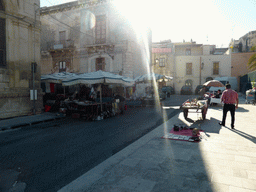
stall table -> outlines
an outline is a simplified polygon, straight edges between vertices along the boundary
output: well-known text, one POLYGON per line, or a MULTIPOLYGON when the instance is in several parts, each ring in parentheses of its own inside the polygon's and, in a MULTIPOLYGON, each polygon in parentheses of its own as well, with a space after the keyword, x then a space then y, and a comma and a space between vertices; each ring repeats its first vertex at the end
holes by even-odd
POLYGON ((203 100, 193 101, 186 100, 180 107, 181 110, 183 110, 184 118, 187 119, 188 113, 189 112, 202 113, 202 115, 203 121, 206 117, 206 115, 208 108, 207 100, 203 100), (193 111, 190 110, 192 109, 193 111))
POLYGON ((93 120, 97 119, 100 115, 100 118, 103 114, 104 118, 111 116, 112 106, 112 104, 108 103, 97 103, 78 101, 65 101, 65 105, 67 106, 67 113, 74 117, 78 118, 81 117, 86 119, 87 120, 93 120), (101 109, 101 104, 102 106, 102 112, 101 109))

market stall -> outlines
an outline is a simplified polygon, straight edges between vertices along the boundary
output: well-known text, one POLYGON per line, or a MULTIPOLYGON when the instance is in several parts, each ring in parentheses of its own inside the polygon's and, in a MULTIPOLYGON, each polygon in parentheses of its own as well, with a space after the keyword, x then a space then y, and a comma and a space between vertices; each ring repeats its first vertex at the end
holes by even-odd
POLYGON ((141 101, 141 104, 137 102, 136 103, 133 101, 130 102, 131 105, 141 106, 145 106, 149 105, 150 106, 155 105, 155 98, 159 98, 159 100, 164 99, 165 99, 165 95, 162 94, 160 87, 161 89, 160 83, 164 83, 169 82, 174 78, 172 77, 158 74, 154 73, 148 73, 150 74, 141 75, 134 79, 136 84, 136 90, 134 95, 133 100, 141 101), (157 94, 155 96, 155 93, 159 93, 157 94))
POLYGON ((109 86, 118 85, 127 86, 131 86, 134 84, 134 80, 129 78, 103 71, 97 71, 95 72, 80 74, 78 76, 72 77, 68 79, 63 80, 62 85, 64 86, 68 86, 80 84, 87 85, 91 86, 91 90, 90 97, 94 98, 93 103, 89 104, 87 100, 83 101, 79 101, 74 104, 74 102, 66 102, 67 108, 71 114, 72 113, 81 114, 77 116, 87 116, 94 113, 92 119, 97 119, 99 120, 104 118, 110 116, 124 112, 125 104, 121 97, 122 96, 116 97, 119 95, 112 95, 107 97, 103 97, 104 87, 105 89, 109 86), (77 107, 71 107, 75 105, 77 107), (93 106, 96 105, 97 107, 93 106), (90 104, 91 108, 89 106, 90 104))
POLYGON ((43 100, 44 107, 46 112, 49 111, 59 111, 60 106, 62 101, 64 100, 69 96, 66 88, 62 86, 62 81, 68 78, 72 78, 78 75, 79 74, 66 72, 62 72, 60 73, 56 73, 44 75, 41 76, 41 89, 42 87, 44 93, 43 100))
MULTIPOLYGON (((154 73, 150 73, 148 74, 142 75, 135 78, 134 80, 136 84, 136 91, 135 93, 136 97, 152 97, 152 96, 154 93, 154 86, 152 86, 156 83, 167 82, 172 80, 174 78, 169 76, 154 73)), ((157 90, 158 88, 159 84, 158 86, 157 84, 157 90)))
POLYGON ((203 84, 205 86, 209 88, 209 89, 204 96, 204 98, 208 100, 208 104, 212 105, 213 104, 221 104, 221 100, 220 98, 216 98, 216 94, 218 91, 219 89, 222 93, 225 89, 225 87, 220 81, 216 80, 210 80, 203 84))

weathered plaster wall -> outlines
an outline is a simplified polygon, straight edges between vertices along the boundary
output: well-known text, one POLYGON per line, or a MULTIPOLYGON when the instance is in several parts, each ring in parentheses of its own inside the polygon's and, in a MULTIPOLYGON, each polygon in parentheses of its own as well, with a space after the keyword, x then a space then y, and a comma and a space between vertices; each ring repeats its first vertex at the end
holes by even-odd
POLYGON ((36 108, 36 112, 41 112, 42 106, 42 95, 40 85, 40 23, 39 16, 37 15, 35 24, 35 13, 39 6, 39 0, 21 0, 19 1, 9 0, 4 1, 5 11, 0 16, 6 19, 6 67, 0 67, 0 118, 5 118, 30 114, 34 108, 32 101, 30 101, 30 91, 32 88, 32 81, 31 62, 36 61, 38 66, 35 75, 35 88, 38 92, 38 99, 35 103, 36 108), (4 14, 8 11, 8 15, 4 14))

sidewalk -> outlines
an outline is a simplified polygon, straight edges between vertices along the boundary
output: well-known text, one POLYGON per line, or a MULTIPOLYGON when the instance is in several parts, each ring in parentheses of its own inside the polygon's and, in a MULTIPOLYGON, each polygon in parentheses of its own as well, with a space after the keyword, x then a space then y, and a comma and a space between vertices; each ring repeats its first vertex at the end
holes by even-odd
MULTIPOLYGON (((202 114, 193 113, 189 113, 187 121, 185 120, 182 113, 180 113, 151 132, 100 164, 58 191, 59 192, 124 192, 145 192, 174 191, 188 191, 249 192, 256 191, 256 137, 255 122, 256 106, 245 104, 240 104, 236 112, 235 130, 230 129, 230 113, 228 113, 226 123, 228 127, 221 127, 218 123, 222 117, 222 107, 218 106, 210 107, 206 116, 206 121, 198 120, 202 114), (202 135, 202 141, 198 143, 183 141, 170 140, 161 138, 165 133, 170 131, 174 124, 185 124, 191 127, 195 127, 200 128, 205 131, 202 135)), ((240 98, 240 103, 244 102, 243 98, 240 98)))
POLYGON ((65 117, 64 116, 60 114, 56 113, 45 112, 37 115, 25 116, 18 117, 7 119, 1 120, 0 123, 0 132, 3 131, 7 130, 31 125, 43 122, 50 121, 61 118, 65 117))

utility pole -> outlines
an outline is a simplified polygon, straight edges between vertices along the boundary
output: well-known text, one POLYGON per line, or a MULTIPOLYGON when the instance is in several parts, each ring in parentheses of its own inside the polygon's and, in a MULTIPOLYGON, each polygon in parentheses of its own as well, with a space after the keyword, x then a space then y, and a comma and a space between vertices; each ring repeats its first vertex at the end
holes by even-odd
POLYGON ((151 80, 150 80, 151 81, 151 93, 152 93, 152 97, 153 97, 154 85, 153 85, 153 81, 155 81, 155 78, 153 74, 153 65, 152 65, 152 32, 151 29, 149 27, 147 28, 147 35, 148 35, 148 39, 147 40, 148 40, 148 49, 149 49, 149 69, 150 69, 150 73, 151 73, 149 77, 150 77, 151 80), (152 76, 151 78, 150 76, 152 76))
POLYGON ((40 9, 39 4, 38 6, 35 2, 34 5, 34 11, 35 15, 34 30, 33 36, 35 37, 33 37, 34 43, 33 41, 34 56, 33 60, 35 60, 31 63, 32 67, 31 65, 32 73, 32 79, 33 77, 32 82, 33 89, 32 93, 33 97, 32 96, 33 102, 33 113, 35 116, 36 112, 35 101, 36 97, 35 84, 35 78, 36 64, 37 66, 36 61, 36 54, 35 45, 36 37, 35 39, 36 27, 36 19, 37 11, 40 9), (39 8, 35 9, 36 4, 39 8))

